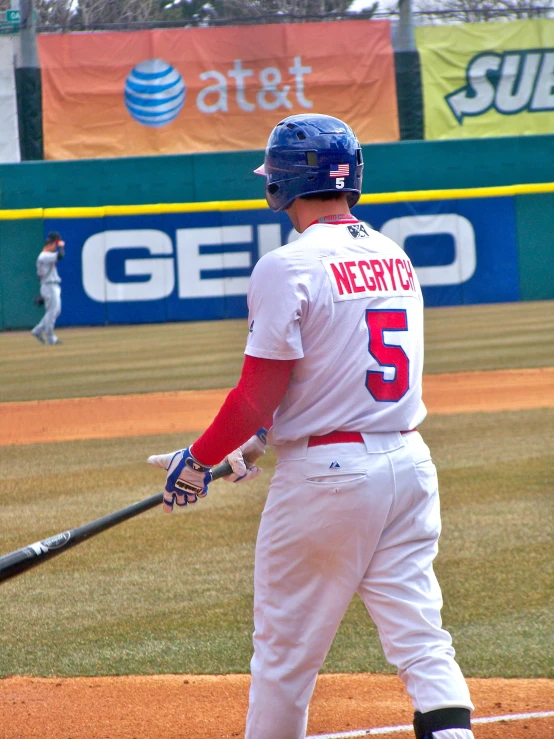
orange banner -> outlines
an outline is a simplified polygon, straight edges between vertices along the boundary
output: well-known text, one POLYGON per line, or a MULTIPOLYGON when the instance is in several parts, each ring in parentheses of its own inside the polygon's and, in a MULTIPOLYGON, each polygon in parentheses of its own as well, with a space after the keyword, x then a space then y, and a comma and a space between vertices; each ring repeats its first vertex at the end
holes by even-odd
POLYGON ((337 116, 351 125, 362 143, 393 141, 399 138, 393 54, 389 21, 348 21, 239 27, 183 29, 109 33, 40 34, 38 42, 42 73, 44 141, 46 159, 69 159, 250 149, 264 149, 272 127, 286 115, 313 112, 337 116))

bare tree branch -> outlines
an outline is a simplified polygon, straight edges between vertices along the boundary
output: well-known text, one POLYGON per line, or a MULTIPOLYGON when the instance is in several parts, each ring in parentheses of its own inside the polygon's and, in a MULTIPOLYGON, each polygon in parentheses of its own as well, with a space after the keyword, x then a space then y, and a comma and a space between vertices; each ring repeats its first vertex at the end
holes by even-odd
POLYGON ((466 22, 484 22, 496 20, 510 20, 530 18, 547 17, 550 11, 554 10, 554 0, 414 0, 413 7, 414 11, 429 21, 448 23, 453 21, 466 22))
MULTIPOLYGON (((112 25, 128 27, 175 25, 183 27, 198 25, 223 25, 233 23, 301 22, 305 20, 329 20, 357 16, 351 10, 354 0, 35 0, 37 24, 42 31, 49 28, 80 29, 106 28, 112 25)), ((554 17, 554 0, 412 0, 413 12, 416 21, 432 23, 481 22, 546 17, 554 17)), ((363 11, 363 17, 368 18, 376 14, 382 17, 397 15, 399 9, 386 0, 375 0, 374 4, 363 11)), ((0 0, 0 10, 10 8, 10 0, 0 0)))

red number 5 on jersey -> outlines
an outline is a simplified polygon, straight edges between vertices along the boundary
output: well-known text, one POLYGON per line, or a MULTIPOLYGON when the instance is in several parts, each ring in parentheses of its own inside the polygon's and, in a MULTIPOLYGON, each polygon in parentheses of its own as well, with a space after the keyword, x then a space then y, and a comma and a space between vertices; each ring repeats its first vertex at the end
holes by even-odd
POLYGON ((366 387, 376 401, 398 402, 409 389, 409 359, 401 346, 385 343, 384 338, 384 331, 407 331, 407 314, 405 310, 375 310, 367 309, 366 314, 366 322, 369 333, 368 351, 382 367, 393 367, 396 375, 390 380, 385 379, 383 371, 366 371, 366 387))

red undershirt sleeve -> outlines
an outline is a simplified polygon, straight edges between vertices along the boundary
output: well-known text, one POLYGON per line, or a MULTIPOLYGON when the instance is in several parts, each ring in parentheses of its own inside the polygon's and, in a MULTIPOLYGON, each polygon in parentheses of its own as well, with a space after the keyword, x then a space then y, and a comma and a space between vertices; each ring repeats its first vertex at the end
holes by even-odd
POLYGON ((246 355, 240 379, 236 387, 230 392, 214 420, 207 430, 194 442, 192 454, 200 463, 211 466, 220 462, 225 456, 245 442, 262 427, 269 429, 272 424, 273 413, 279 405, 285 394, 295 360, 278 360, 264 359, 246 355))

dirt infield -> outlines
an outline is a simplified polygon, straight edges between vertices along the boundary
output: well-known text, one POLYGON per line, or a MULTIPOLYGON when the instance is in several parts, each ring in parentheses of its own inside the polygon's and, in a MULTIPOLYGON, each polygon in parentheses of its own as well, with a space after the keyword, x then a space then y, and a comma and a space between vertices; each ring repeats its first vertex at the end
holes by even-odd
MULTIPOLYGON (((0 733, 1 739, 121 739, 229 739, 243 736, 248 697, 249 677, 243 675, 207 676, 164 675, 109 678, 43 679, 10 678, 0 682, 0 704, 3 717, 0 733)), ((392 727, 409 725, 413 717, 411 705, 400 680, 396 676, 373 675, 321 675, 311 703, 308 730, 309 735, 348 732, 375 727, 392 727)), ((475 717, 498 717, 545 711, 554 707, 554 680, 468 680, 476 708, 475 717)), ((474 724, 475 739, 551 739, 554 735, 554 716, 512 721, 502 720, 486 724, 474 724)), ((390 732, 399 739, 413 739, 413 731, 390 732)))
MULTIPOLYGON (((192 391, 7 403, 1 403, 0 446, 94 438, 111 438, 202 430, 215 416, 229 390, 209 390, 200 392, 192 391)), ((554 403, 554 368, 494 371, 484 373, 472 372, 424 376, 424 399, 429 412, 446 414, 483 411, 516 410, 530 408, 552 407, 554 403)))
MULTIPOLYGON (((243 736, 248 696, 249 677, 244 675, 208 676, 162 675, 107 678, 34 678, 12 677, 0 680, 0 739, 158 739, 224 739, 243 736)), ((1 404, 0 446, 90 438, 101 438, 191 431, 204 428, 214 416, 227 392, 212 390, 201 394, 190 392, 1 404), (56 427, 50 423, 55 411, 56 427)), ((412 706, 399 679, 391 675, 320 675, 311 704, 308 733, 348 737, 361 736, 360 730, 382 728, 364 735, 393 735, 401 739, 413 739, 413 731, 398 728, 412 723, 412 706)), ((554 407, 554 368, 543 369, 427 376, 424 383, 424 398, 430 413, 454 413, 554 407)), ((475 739, 552 739, 554 735, 554 680, 469 679, 470 688, 476 708, 474 729, 475 739)))

